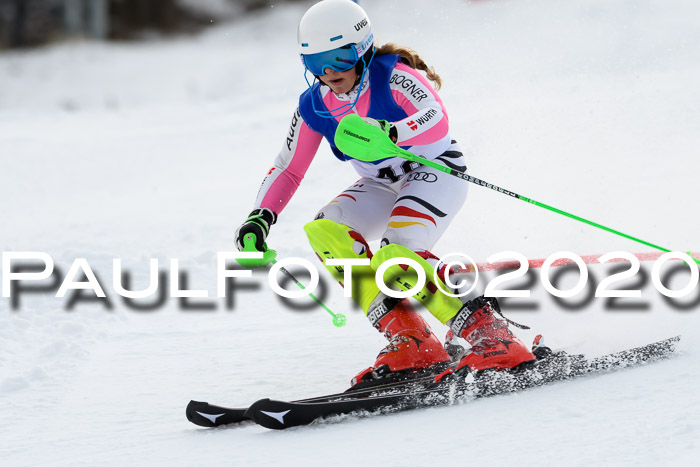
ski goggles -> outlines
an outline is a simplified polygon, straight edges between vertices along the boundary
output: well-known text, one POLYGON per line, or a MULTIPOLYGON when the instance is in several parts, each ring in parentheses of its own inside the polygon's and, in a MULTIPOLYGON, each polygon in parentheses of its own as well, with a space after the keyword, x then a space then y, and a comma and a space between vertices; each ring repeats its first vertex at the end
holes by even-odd
POLYGON ((314 54, 301 54, 303 65, 315 76, 321 76, 325 74, 325 69, 330 68, 338 72, 343 72, 349 70, 355 66, 359 59, 355 44, 351 44, 328 51, 321 52, 314 54))

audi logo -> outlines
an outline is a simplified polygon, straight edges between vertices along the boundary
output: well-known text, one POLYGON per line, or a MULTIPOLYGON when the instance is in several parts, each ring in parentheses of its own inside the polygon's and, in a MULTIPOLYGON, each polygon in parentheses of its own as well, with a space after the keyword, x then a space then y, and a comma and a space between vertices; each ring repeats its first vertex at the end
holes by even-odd
POLYGON ((407 181, 423 181, 429 183, 435 183, 438 179, 437 175, 431 173, 423 172, 414 172, 409 175, 407 181))

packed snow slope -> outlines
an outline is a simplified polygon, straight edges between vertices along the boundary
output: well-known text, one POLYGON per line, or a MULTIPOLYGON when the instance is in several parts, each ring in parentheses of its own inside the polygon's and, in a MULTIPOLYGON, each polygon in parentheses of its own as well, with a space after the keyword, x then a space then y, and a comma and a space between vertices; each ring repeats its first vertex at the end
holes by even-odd
MULTIPOLYGON (((644 367, 457 406, 317 425, 275 433, 254 426, 217 430, 201 430, 184 419, 184 407, 191 398, 224 405, 248 404, 262 397, 295 398, 342 390, 355 373, 370 364, 385 341, 327 278, 319 294, 334 311, 348 314, 348 326, 335 329, 326 313, 306 300, 284 302, 268 288, 265 271, 237 281, 228 301, 216 298, 216 252, 234 249, 233 233, 252 207, 258 187, 283 142, 299 95, 306 87, 296 50, 296 26, 305 6, 281 4, 232 24, 215 24, 202 35, 128 44, 73 43, 0 55, 0 240, 2 252, 46 252, 61 272, 32 292, 14 290, 15 300, 0 298, 0 464, 5 465, 427 465, 490 465, 691 464, 700 452, 700 378, 699 285, 684 299, 666 301, 651 284, 651 263, 619 286, 642 290, 642 297, 614 302, 590 297, 590 290, 559 302, 544 290, 538 273, 511 285, 533 289, 531 298, 506 301, 507 316, 533 328, 519 333, 526 342, 541 332, 551 346, 594 356, 678 334, 685 336, 676 358, 644 367), (112 258, 120 258, 136 290, 148 286, 150 258, 167 274, 171 258, 179 260, 182 288, 208 290, 208 299, 143 298, 138 309, 118 296, 112 282, 112 258), (54 297, 60 281, 77 258, 86 258, 109 300, 90 300, 91 290, 54 297)), ((697 207, 700 135, 700 5, 692 0, 601 0, 457 1, 387 0, 366 3, 379 43, 392 41, 415 48, 444 77, 443 95, 455 137, 470 149, 469 170, 476 177, 673 250, 700 251, 700 222, 697 207)), ((486 189, 472 186, 466 205, 434 253, 464 252, 479 261, 505 249, 540 259, 562 250, 582 255, 618 251, 644 252, 649 248, 486 189)), ((321 206, 356 179, 350 167, 337 161, 324 144, 297 194, 274 227, 268 242, 282 257, 314 258, 301 229, 321 206)), ((689 279, 687 266, 667 279, 667 286, 680 290, 689 279)), ((593 288, 611 272, 607 265, 590 266, 593 288)), ((558 286, 568 288, 578 275, 567 271, 558 286)), ((427 315, 439 335, 446 330, 427 315)))

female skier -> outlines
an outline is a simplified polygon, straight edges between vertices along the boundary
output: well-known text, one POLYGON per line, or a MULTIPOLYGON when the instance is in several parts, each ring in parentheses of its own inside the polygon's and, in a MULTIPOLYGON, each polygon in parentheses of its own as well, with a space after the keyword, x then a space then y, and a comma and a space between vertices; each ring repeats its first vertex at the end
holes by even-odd
MULTIPOLYGON (((345 280, 343 267, 326 265, 326 260, 333 258, 370 259, 369 265, 352 266, 352 296, 375 328, 384 333, 390 343, 379 353, 375 364, 353 378, 353 384, 374 379, 442 369, 451 358, 445 348, 453 349, 449 341, 444 346, 407 299, 402 300, 382 294, 374 280, 376 268, 387 259, 401 257, 416 260, 426 272, 427 284, 415 297, 439 320, 449 326, 448 341, 456 335, 467 340, 472 348, 460 359, 459 368, 468 365, 473 371, 494 368, 512 368, 536 358, 525 345, 510 332, 494 298, 479 297, 464 304, 458 298, 447 296, 431 280, 436 257, 429 252, 465 202, 468 184, 443 172, 395 157, 370 163, 357 160, 336 148, 334 136, 339 121, 350 113, 356 113, 369 124, 381 127, 391 141, 413 153, 461 171, 467 171, 463 155, 450 133, 448 118, 443 102, 427 80, 440 89, 441 79, 413 50, 391 44, 375 47, 370 21, 363 9, 351 0, 322 0, 311 7, 300 20, 298 31, 298 46, 306 72, 316 79, 301 96, 286 140, 259 192, 254 209, 236 233, 237 247, 243 250, 245 235, 255 233, 257 251, 266 251, 265 241, 270 229, 300 184, 324 136, 338 160, 350 163, 362 178, 320 209, 313 221, 304 227, 312 247, 334 278, 342 284, 345 280), (380 249, 373 255, 368 245, 369 240, 381 240, 380 249), (426 78, 418 70, 426 72, 426 78)), ((410 289, 410 271, 396 265, 387 270, 397 278, 396 285, 405 290, 410 289)))

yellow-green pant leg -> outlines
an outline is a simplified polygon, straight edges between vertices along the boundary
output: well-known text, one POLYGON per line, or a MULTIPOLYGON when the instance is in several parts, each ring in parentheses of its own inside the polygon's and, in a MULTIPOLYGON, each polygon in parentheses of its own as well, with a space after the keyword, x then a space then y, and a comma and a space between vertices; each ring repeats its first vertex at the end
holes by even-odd
MULTIPOLYGON (((344 281, 344 266, 327 265, 326 260, 333 258, 337 259, 346 258, 368 258, 367 252, 361 243, 350 235, 359 235, 347 226, 328 219, 318 219, 305 225, 304 229, 313 249, 336 281, 343 285, 344 281)), ((380 292, 376 284, 374 271, 370 265, 352 267, 352 287, 351 294, 354 301, 358 304, 366 315, 370 305, 380 292)))
MULTIPOLYGON (((397 244, 389 244, 376 252, 371 261, 372 268, 376 270, 386 261, 395 258, 408 258, 419 264, 426 274, 426 285, 417 293, 413 297, 421 303, 441 322, 445 323, 455 316, 462 306, 462 302, 456 297, 451 297, 441 292, 434 282, 434 269, 427 261, 408 248, 397 244)), ((390 266, 386 271, 384 279, 386 284, 405 291, 410 289, 418 283, 418 274, 411 266, 405 271, 400 264, 390 266)))

